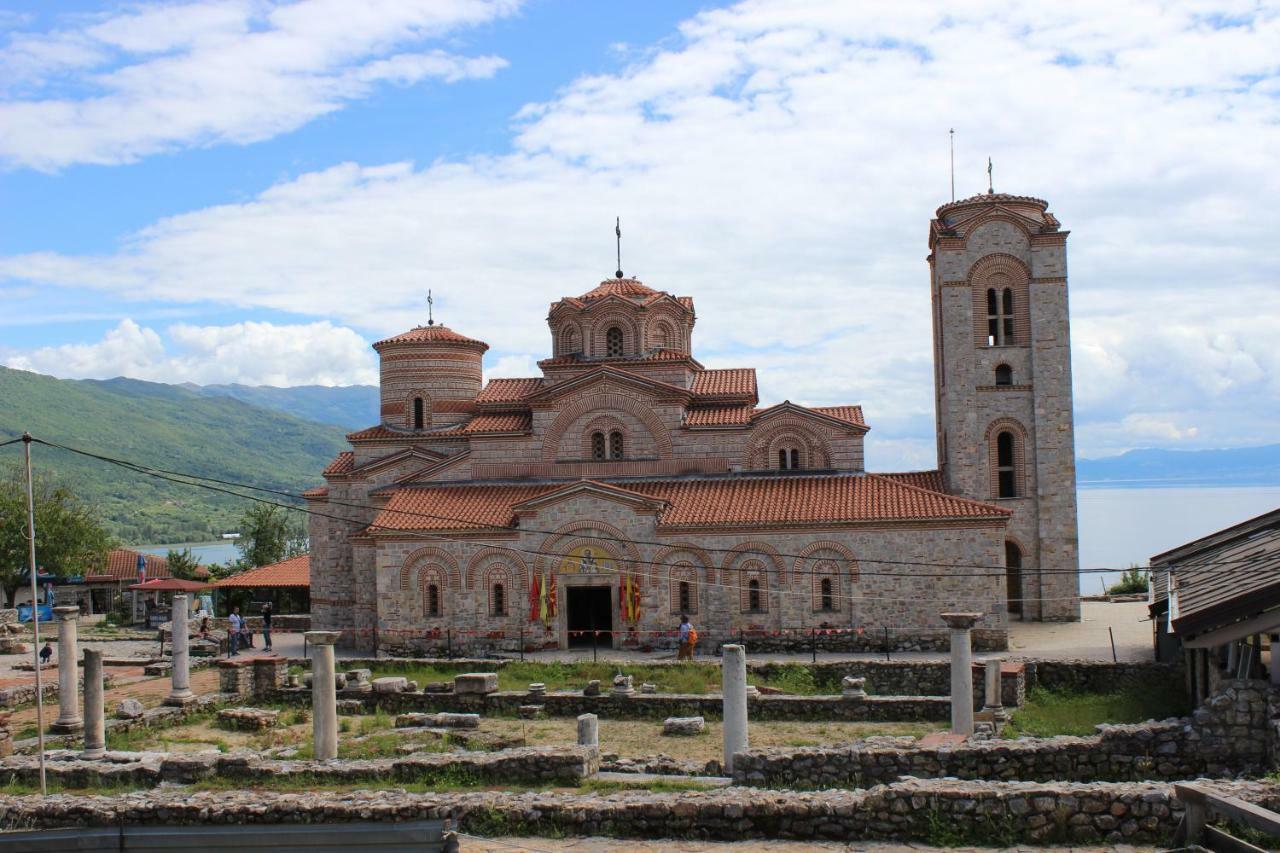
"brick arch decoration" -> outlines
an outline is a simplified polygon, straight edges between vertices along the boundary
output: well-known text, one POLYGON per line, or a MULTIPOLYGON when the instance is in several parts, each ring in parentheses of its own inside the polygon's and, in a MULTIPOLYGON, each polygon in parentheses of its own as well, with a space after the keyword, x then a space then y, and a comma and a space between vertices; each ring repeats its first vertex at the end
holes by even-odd
POLYGON ((556 355, 564 355, 582 352, 584 348, 584 339, 582 329, 576 321, 566 320, 555 329, 556 341, 556 355))
POLYGON ((700 590, 701 585, 698 580, 696 566, 688 561, 682 561, 669 567, 667 581, 669 604, 669 613, 678 614, 685 612, 681 606, 679 595, 679 583, 684 582, 690 583, 690 606, 688 612, 693 615, 698 613, 701 599, 700 590))
POLYGON ((428 564, 423 566, 418 576, 420 613, 423 618, 444 618, 450 614, 449 597, 444 594, 447 584, 447 580, 440 566, 436 564, 428 564), (439 614, 434 616, 429 615, 429 589, 433 584, 438 587, 439 597, 439 614))
POLYGON ((821 559, 833 560, 838 563, 842 563, 852 582, 856 582, 859 577, 858 563, 852 551, 843 544, 833 541, 817 541, 805 546, 798 554, 793 566, 795 579, 801 578, 812 568, 812 564, 821 559), (832 553, 834 557, 824 556, 832 553))
POLYGON ((609 459, 609 434, 614 431, 622 432, 624 447, 624 459, 626 455, 626 449, 631 446, 631 439, 626 426, 622 421, 611 415, 600 415, 584 425, 582 432, 582 459, 593 459, 592 452, 592 433, 597 432, 602 432, 606 440, 606 459, 609 459))
POLYGON ((665 327, 667 339, 665 348, 686 351, 686 322, 670 309, 660 309, 646 317, 644 330, 645 342, 646 347, 651 349, 657 346, 655 339, 656 334, 660 327, 665 327))
POLYGON ((623 354, 632 355, 639 351, 639 327, 634 316, 616 309, 607 312, 591 318, 592 346, 588 355, 598 357, 605 357, 607 353, 607 332, 610 327, 616 326, 620 328, 623 334, 623 354))
POLYGON ((657 552, 652 559, 652 568, 656 570, 660 567, 673 562, 672 558, 682 554, 692 558, 695 565, 700 565, 704 570, 707 584, 714 584, 716 572, 714 561, 704 549, 690 543, 675 543, 657 552))
POLYGON ((983 256, 970 267, 967 277, 969 281, 972 295, 975 346, 986 347, 988 334, 986 292, 988 288, 994 287, 998 290, 1008 287, 1013 289, 1014 309, 1014 345, 1025 346, 1030 342, 1029 302, 1030 298, 1030 270, 1021 259, 1006 253, 994 253, 983 256))
POLYGON ((773 591, 768 580, 768 570, 764 563, 757 559, 749 558, 743 561, 738 572, 738 587, 740 611, 744 613, 752 612, 761 613, 768 613, 770 609, 770 598, 773 591), (759 611, 751 611, 750 606, 750 583, 752 579, 761 580, 759 601, 760 605, 759 611))
POLYGON ((458 561, 453 555, 441 549, 432 547, 424 547, 413 552, 405 558, 400 571, 400 589, 404 591, 410 589, 412 577, 418 569, 424 570, 433 566, 444 568, 448 588, 455 592, 459 591, 461 586, 460 579, 461 575, 458 561))
POLYGON ((741 559, 753 555, 772 567, 776 574, 779 587, 785 585, 787 578, 785 564, 782 558, 774 548, 766 543, 754 541, 748 541, 739 544, 731 549, 722 562, 722 575, 724 579, 730 577, 729 573, 741 559))
POLYGON ((473 591, 476 580, 483 570, 497 563, 501 563, 512 572, 513 578, 518 579, 527 590, 529 580, 527 563, 518 553, 501 547, 486 547, 477 552, 468 562, 463 578, 464 590, 473 591))
POLYGON ((527 582, 518 587, 514 583, 511 569, 502 563, 492 562, 483 571, 483 601, 485 605, 483 615, 492 618, 511 618, 519 613, 520 602, 525 600, 525 592, 528 588, 527 582), (500 582, 504 587, 504 613, 499 616, 494 613, 494 585, 500 582))
POLYGON ((1027 431, 1020 421, 1010 417, 1002 417, 990 422, 984 435, 991 498, 997 498, 999 493, 998 474, 998 459, 996 443, 996 436, 1003 431, 1010 431, 1014 437, 1014 480, 1016 497, 1025 497, 1027 492, 1025 450, 1027 442, 1027 431))
POLYGON ((775 467, 776 453, 780 446, 795 446, 801 450, 803 468, 830 468, 832 455, 829 442, 798 418, 786 416, 751 437, 744 455, 744 466, 749 470, 767 470, 775 467))
POLYGON ((566 554, 581 546, 600 548, 612 559, 619 562, 628 562, 639 565, 641 559, 639 551, 622 530, 605 522, 593 520, 566 523, 560 527, 544 541, 539 549, 540 555, 535 561, 535 570, 541 573, 546 571, 549 559, 558 562, 566 554))
POLYGON ((403 407, 404 427, 413 429, 413 400, 420 397, 423 402, 423 428, 431 427, 433 409, 432 398, 426 389, 413 389, 405 393, 403 407))
POLYGON ((811 562, 812 572, 809 576, 810 582, 812 610, 815 612, 839 612, 843 610, 843 602, 848 596, 846 592, 838 562, 828 559, 818 559, 811 562), (821 583, 823 579, 830 579, 832 583, 832 599, 833 609, 829 611, 824 610, 821 605, 822 601, 821 583))
POLYGON ((546 431, 542 446, 542 462, 554 462, 559 454, 560 445, 566 431, 581 417, 593 411, 600 410, 604 413, 610 410, 622 411, 640 420, 648 431, 658 449, 659 459, 670 459, 672 455, 672 441, 669 429, 653 411, 633 398, 613 391, 587 396, 571 404, 561 411, 546 431))

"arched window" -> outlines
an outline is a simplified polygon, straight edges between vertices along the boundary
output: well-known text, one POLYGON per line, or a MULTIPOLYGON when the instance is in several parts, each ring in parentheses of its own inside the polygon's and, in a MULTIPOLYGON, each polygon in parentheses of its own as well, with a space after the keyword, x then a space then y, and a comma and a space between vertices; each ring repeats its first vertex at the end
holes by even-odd
POLYGON ((415 397, 413 401, 413 429, 423 429, 424 425, 424 400, 420 397, 415 397))
POLYGON ((754 613, 758 613, 762 611, 760 584, 758 580, 753 579, 748 582, 748 611, 754 613))
POLYGON ((834 598, 832 582, 831 578, 822 578, 820 587, 821 605, 821 610, 826 611, 830 611, 834 610, 834 598))
POLYGON ((1009 386, 1013 384, 1013 372, 1011 366, 1004 364, 999 364, 995 370, 995 384, 998 386, 1009 386))
POLYGON ((572 354, 578 352, 577 338, 576 329, 572 326, 567 326, 561 331, 560 342, 560 354, 572 354))
POLYGON ((791 448, 781 448, 778 452, 778 464, 779 470, 797 470, 801 468, 799 450, 793 447, 791 448))
POLYGON ((1011 541, 1006 541, 1005 546, 1007 593, 1008 612, 1019 616, 1023 611, 1022 577, 1021 573, 1022 561, 1022 552, 1018 545, 1011 541))
POLYGON ((678 587, 678 594, 679 608, 682 613, 689 613, 694 610, 692 594, 692 585, 687 581, 680 581, 678 587))
POLYGON ((624 458, 624 443, 623 434, 619 431, 615 430, 610 433, 609 438, 609 458, 615 460, 620 460, 624 458))
POLYGON ((1014 301, 1012 288, 1006 287, 999 290, 990 287, 987 291, 988 346, 1002 346, 1014 343, 1014 322, 1013 317, 1014 301))
POLYGON ((1006 430, 999 433, 996 438, 997 462, 997 496, 1001 498, 1011 498, 1017 496, 1017 476, 1015 461, 1015 438, 1012 432, 1006 430))
POLYGON ((491 599, 493 616, 506 616, 506 610, 505 589, 503 583, 495 583, 492 588, 492 595, 491 599))
POLYGON ((606 355, 610 357, 619 357, 623 355, 624 340, 622 329, 616 326, 611 326, 606 333, 606 355))
POLYGON ((607 458, 606 441, 604 432, 597 431, 592 434, 592 460, 602 461, 607 458))
POLYGON ((440 588, 438 584, 433 583, 428 585, 426 592, 426 615, 429 617, 439 617, 441 614, 441 609, 440 588))

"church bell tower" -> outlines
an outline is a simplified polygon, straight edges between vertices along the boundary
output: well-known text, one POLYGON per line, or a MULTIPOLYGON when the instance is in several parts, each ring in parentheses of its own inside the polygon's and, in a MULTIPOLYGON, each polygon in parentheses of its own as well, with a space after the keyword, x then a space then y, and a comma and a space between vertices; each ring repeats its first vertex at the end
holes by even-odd
POLYGON ((948 492, 993 503, 1012 510, 1004 549, 1010 619, 1067 621, 1080 619, 1074 443, 1065 231, 1041 199, 990 192, 940 206, 931 225, 929 240, 933 320, 938 460, 948 492))

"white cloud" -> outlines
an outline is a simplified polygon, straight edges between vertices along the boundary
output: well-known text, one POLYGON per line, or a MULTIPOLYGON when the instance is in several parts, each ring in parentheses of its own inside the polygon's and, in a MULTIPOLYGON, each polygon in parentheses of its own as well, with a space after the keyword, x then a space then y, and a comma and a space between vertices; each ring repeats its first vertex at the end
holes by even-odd
POLYGON ((77 19, 79 25, 49 33, 12 35, 0 61, 0 76, 10 96, 0 104, 0 163, 51 170, 76 163, 117 164, 183 146, 255 142, 283 133, 368 94, 377 83, 408 85, 433 77, 447 82, 489 77, 506 64, 500 57, 463 57, 437 49, 422 49, 421 43, 513 12, 520 0, 303 0, 291 3, 242 0, 201 0, 178 5, 151 4, 118 13, 77 19))
POLYGON ((550 349, 543 317, 552 298, 584 291, 613 269, 613 216, 623 217, 623 268, 656 286, 698 299, 697 355, 709 365, 757 364, 766 401, 862 402, 884 455, 912 464, 932 443, 932 380, 925 228, 935 206, 947 199, 947 127, 957 128, 957 193, 986 190, 985 156, 994 155, 996 189, 1044 196, 1069 230, 1079 434, 1085 455, 1159 441, 1227 445, 1277 426, 1280 369, 1272 339, 1280 313, 1271 210, 1280 191, 1279 11, 1250 4, 1075 3, 1051 7, 1002 4, 867 4, 752 0, 685 21, 677 41, 643 52, 623 71, 578 79, 548 100, 520 111, 512 154, 427 165, 344 163, 283 182, 246 201, 168 217, 132 235, 113 253, 96 257, 38 254, 0 258, 0 274, 28 282, 90 287, 131 299, 181 303, 198 299, 321 316, 381 333, 398 331, 422 321, 424 290, 434 287, 438 319, 491 343, 500 371, 523 369, 550 349))
POLYGON ((354 331, 325 322, 291 325, 251 322, 222 326, 171 325, 166 331, 170 347, 156 331, 125 318, 98 342, 45 347, 6 358, 6 366, 70 378, 110 378, 121 376, 162 382, 227 383, 281 386, 312 384, 325 386, 378 383, 376 361, 367 341, 354 331))

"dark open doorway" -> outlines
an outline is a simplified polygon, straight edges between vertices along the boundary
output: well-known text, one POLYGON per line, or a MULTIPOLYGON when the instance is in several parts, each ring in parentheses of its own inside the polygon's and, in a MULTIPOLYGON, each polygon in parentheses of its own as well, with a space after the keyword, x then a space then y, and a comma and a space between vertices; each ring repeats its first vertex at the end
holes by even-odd
POLYGON ((1005 544, 1006 556, 1006 579, 1008 611, 1011 615, 1021 615, 1023 611, 1022 570, 1022 553, 1018 545, 1007 540, 1005 544))
MULTIPOLYGON (((592 646, 592 631, 611 632, 613 619, 611 595, 611 589, 607 586, 591 586, 589 587, 570 587, 566 588, 567 600, 567 619, 568 641, 570 646, 592 646)), ((600 646, 612 646, 612 633, 601 633, 597 641, 600 646)))

